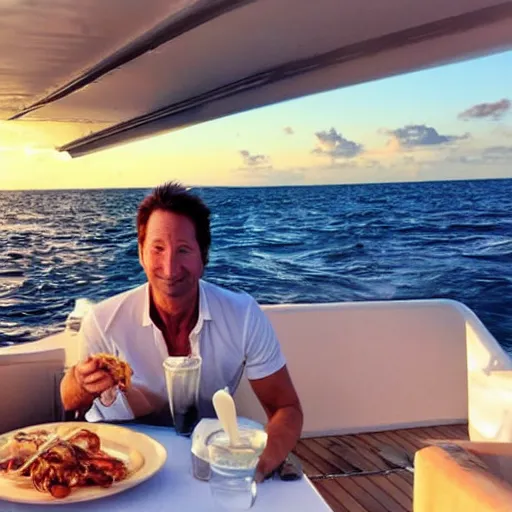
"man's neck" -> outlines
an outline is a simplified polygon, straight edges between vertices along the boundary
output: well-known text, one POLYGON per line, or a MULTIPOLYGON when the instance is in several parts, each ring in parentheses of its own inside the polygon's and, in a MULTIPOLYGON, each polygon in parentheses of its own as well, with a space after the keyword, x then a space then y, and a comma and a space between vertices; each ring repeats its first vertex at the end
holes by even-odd
POLYGON ((175 300, 167 297, 163 298, 154 296, 150 289, 150 316, 154 323, 162 331, 170 352, 174 352, 173 347, 177 347, 179 352, 186 350, 183 346, 188 340, 189 335, 197 323, 199 311, 199 291, 193 296, 184 300, 175 300))

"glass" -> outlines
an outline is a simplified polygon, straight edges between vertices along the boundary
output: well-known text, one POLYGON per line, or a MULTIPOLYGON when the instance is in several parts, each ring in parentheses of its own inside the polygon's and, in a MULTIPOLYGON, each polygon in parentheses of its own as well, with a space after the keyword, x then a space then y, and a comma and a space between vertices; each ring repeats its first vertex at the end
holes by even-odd
POLYGON ((235 447, 229 445, 229 440, 226 433, 222 430, 211 435, 207 442, 211 472, 210 481, 210 488, 213 496, 217 503, 226 509, 250 509, 256 500, 257 492, 257 487, 254 477, 259 458, 266 445, 268 435, 262 430, 244 427, 240 427, 240 444, 235 447))
MULTIPOLYGON (((209 440, 223 430, 222 425, 217 418, 202 418, 195 428, 192 435, 191 457, 192 461, 192 471, 195 478, 204 481, 209 481, 211 474, 209 461, 208 444, 209 440)), ((263 431, 263 425, 251 419, 242 417, 237 417, 238 428, 251 428, 256 430, 263 431)))
POLYGON ((163 364, 165 374, 169 405, 175 429, 178 434, 187 436, 191 435, 194 428, 199 421, 198 406, 197 408, 201 365, 202 361, 199 356, 185 356, 183 357, 170 357, 166 358, 163 364))

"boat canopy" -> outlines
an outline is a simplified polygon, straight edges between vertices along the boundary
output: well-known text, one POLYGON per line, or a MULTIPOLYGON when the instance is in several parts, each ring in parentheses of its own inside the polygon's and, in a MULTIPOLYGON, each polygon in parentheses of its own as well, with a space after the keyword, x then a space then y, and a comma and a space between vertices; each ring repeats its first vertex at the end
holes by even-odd
POLYGON ((0 6, 0 119, 18 123, 51 121, 78 124, 88 131, 86 136, 70 141, 55 140, 56 147, 74 157, 123 143, 293 98, 510 49, 512 45, 512 1, 492 0, 279 0, 12 0, 4 0, 0 6))

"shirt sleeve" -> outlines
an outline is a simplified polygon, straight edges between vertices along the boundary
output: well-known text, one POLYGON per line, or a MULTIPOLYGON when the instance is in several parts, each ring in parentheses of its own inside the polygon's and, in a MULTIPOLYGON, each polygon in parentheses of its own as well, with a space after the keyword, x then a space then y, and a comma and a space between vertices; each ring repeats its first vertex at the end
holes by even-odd
POLYGON ((80 361, 83 362, 90 356, 99 353, 114 353, 114 348, 113 343, 108 342, 98 323, 93 309, 91 310, 83 318, 78 336, 79 336, 80 350, 80 361))
POLYGON ((286 361, 273 328, 269 320, 256 301, 251 298, 246 317, 244 333, 246 362, 246 375, 249 380, 254 380, 266 377, 280 370, 286 363, 286 361))
MULTIPOLYGON (((83 318, 79 334, 80 352, 80 361, 84 361, 90 356, 99 353, 106 353, 118 356, 117 351, 113 343, 108 341, 98 323, 93 309, 83 318)), ((135 418, 132 410, 125 395, 117 389, 115 400, 109 407, 102 404, 99 398, 95 399, 91 407, 85 414, 85 419, 90 422, 121 420, 130 420, 135 418)))

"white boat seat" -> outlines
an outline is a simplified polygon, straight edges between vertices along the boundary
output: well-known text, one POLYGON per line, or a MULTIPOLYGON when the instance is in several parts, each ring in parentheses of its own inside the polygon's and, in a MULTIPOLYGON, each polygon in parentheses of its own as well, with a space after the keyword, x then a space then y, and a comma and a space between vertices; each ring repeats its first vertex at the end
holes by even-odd
POLYGON ((55 349, 21 353, 0 353, 0 434, 19 428, 31 425, 62 420, 62 411, 59 392, 60 379, 63 375, 65 364, 65 349, 55 349))

